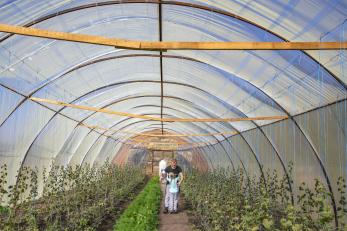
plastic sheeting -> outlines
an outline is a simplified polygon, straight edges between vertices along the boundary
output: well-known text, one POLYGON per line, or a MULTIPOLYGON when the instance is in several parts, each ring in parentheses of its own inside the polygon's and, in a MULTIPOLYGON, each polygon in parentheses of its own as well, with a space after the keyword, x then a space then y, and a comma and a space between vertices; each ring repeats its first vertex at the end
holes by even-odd
MULTIPOLYGON (((109 47, 21 36, 16 35, 5 38, 6 33, 0 33, 0 163, 9 164, 11 184, 15 182, 16 171, 23 165, 40 166, 40 171, 54 163, 63 165, 88 164, 98 166, 107 159, 116 160, 123 144, 134 135, 123 131, 138 133, 162 128, 173 133, 191 133, 242 132, 233 136, 221 135, 187 138, 188 142, 206 144, 193 150, 201 153, 211 170, 220 167, 242 168, 248 175, 261 174, 262 170, 269 168, 283 173, 289 161, 293 161, 295 185, 305 181, 312 183, 315 176, 327 182, 336 182, 337 176, 346 175, 347 154, 346 123, 347 74, 345 50, 321 51, 175 51, 162 52, 162 63, 159 52, 116 49, 109 47), (289 116, 286 121, 272 121, 201 123, 169 123, 116 116, 30 101, 30 96, 52 99, 74 104, 160 117, 179 118, 289 116), (82 123, 111 130, 85 128, 82 123)), ((160 23, 158 3, 137 3, 126 1, 65 1, 51 0, 42 2, 26 0, 0 2, 0 22, 5 23, 61 31, 137 40, 158 41, 161 36, 164 41, 346 41, 347 2, 343 1, 266 1, 213 1, 188 0, 163 2, 160 23)), ((134 154, 137 163, 142 162, 147 154, 143 150, 134 154)), ((336 195, 336 186, 331 186, 336 195)))

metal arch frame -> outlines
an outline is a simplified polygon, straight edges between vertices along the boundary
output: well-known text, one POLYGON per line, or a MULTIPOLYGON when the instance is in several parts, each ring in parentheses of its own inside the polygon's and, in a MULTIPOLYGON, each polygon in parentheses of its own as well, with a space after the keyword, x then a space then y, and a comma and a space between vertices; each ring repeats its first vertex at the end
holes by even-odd
MULTIPOLYGON (((121 128, 120 129, 120 130, 124 129, 124 128, 136 123, 144 122, 144 121, 149 121, 147 120, 141 121, 137 121, 131 124, 128 124, 124 126, 121 128)), ((126 118, 126 119, 119 121, 115 124, 111 126, 113 127, 127 120, 131 119, 133 118, 126 118)), ((226 151, 223 146, 222 146, 224 150, 232 165, 233 165, 232 161, 226 151)), ((178 98, 181 99, 179 100, 190 102, 190 101, 183 99, 178 98)), ((111 102, 108 106, 112 105, 112 104, 111 102)), ((218 143, 219 141, 219 140, 215 138, 217 141, 218 143)), ((217 130, 215 129, 211 127, 213 130, 217 130)), ((120 100, 123 101, 124 101, 124 99, 120 100)), ((103 134, 107 132, 105 130, 105 132, 103 134)), ((89 117, 92 116, 91 114, 89 117)), ((156 105, 155 105, 155 106, 159 107, 156 105)), ((96 142, 95 140, 94 144, 96 142)), ((94 145, 93 143, 92 147, 94 145)), ((97 112, 93 113, 94 114, 97 112)), ((171 96, 170 98, 172 98, 171 96)), ((177 98, 176 96, 175 98, 177 98)), ((213 146, 212 144, 211 146, 213 146)))
MULTIPOLYGON (((166 106, 162 107, 165 108, 173 110, 184 114, 189 114, 180 110, 172 108, 166 106)), ((128 121, 135 118, 127 118, 120 121, 116 121, 118 122, 115 124, 113 125, 118 125, 125 121, 128 121)), ((137 106, 140 107, 145 107, 149 106, 154 107, 161 107, 157 105, 144 105, 142 106, 137 106)), ((130 125, 132 125, 132 123, 130 123, 118 129, 118 130, 122 130, 126 127, 130 125)), ((207 130, 203 128, 202 127, 195 124, 194 123, 194 127, 197 127, 202 130, 207 130)), ((136 123, 147 121, 152 121, 150 120, 140 120, 140 121, 133 122, 136 123)), ((208 127, 209 127, 215 131, 217 131, 216 129, 211 126, 208 125, 208 127)), ((219 141, 213 134, 214 139, 218 142, 219 141)), ((117 133, 118 132, 113 132, 111 135, 111 136, 117 133)), ((202 139, 199 141, 203 141, 203 139, 202 139)), ((158 114, 156 115, 161 115, 159 114, 158 114)), ((168 115, 170 115, 169 113, 168 115)), ((130 134, 129 136, 131 136, 130 134)), ((121 137, 120 139, 122 139, 121 137)), ((182 128, 183 130, 183 127, 182 128)))
MULTIPOLYGON (((134 124, 146 122, 148 122, 151 120, 139 120, 141 121, 137 121, 133 123, 129 124, 126 125, 119 129, 123 129, 125 128, 133 125, 134 124)), ((111 128, 118 125, 119 124, 126 120, 131 119, 133 118, 128 118, 126 119, 125 119, 116 123, 115 124, 111 126, 111 128)), ((124 143, 119 139, 117 139, 118 143, 124 143)), ((106 131, 101 134, 104 134, 108 131, 106 131)), ((93 145, 97 142, 95 141, 92 146, 95 146, 93 145)), ((101 135, 97 138, 99 139, 102 135, 101 135)), ((166 130, 170 130, 172 129, 168 129, 166 130)))
MULTIPOLYGON (((149 55, 127 55, 115 57, 110 57, 92 61, 81 65, 74 68, 63 74, 58 78, 55 78, 54 81, 62 77, 66 74, 85 66, 112 59, 116 58, 135 57, 141 56, 150 57, 158 57, 158 55, 154 55, 153 54, 149 55)), ((208 65, 211 65, 194 59, 176 56, 164 56, 170 58, 175 58, 186 59, 190 61, 193 61, 208 65)), ((260 89, 247 81, 243 80, 254 87, 265 95, 270 99, 275 102, 273 99, 260 89)), ((32 92, 31 95, 33 94, 44 87, 53 82, 53 81, 51 81, 37 89, 32 92)), ((277 151, 276 152, 276 153, 287 175, 287 172, 285 168, 282 160, 277 151)), ((259 129, 259 126, 255 123, 253 121, 253 125, 254 123, 259 129)), ((269 140, 267 136, 262 132, 268 140, 269 140)), ((261 164, 259 163, 261 162, 257 161, 259 165, 261 164)), ((238 111, 239 111, 236 107, 235 109, 238 111)), ((276 150, 275 146, 274 148, 273 146, 274 150, 276 150)), ((23 102, 26 100, 24 99, 22 102, 23 102)), ((234 78, 238 78, 240 77, 236 77, 234 78)), ((76 98, 74 101, 77 100, 76 98)))
MULTIPOLYGON (((101 89, 107 88, 113 86, 117 86, 117 85, 133 83, 146 82, 157 83, 160 81, 144 80, 140 80, 138 81, 128 81, 115 83, 100 87, 77 98, 70 102, 71 103, 72 103, 92 93, 101 89)), ((263 172, 262 167, 257 157, 252 148, 243 136, 244 135, 240 134, 242 138, 246 143, 252 151, 261 171, 262 177, 265 181, 265 176, 263 172)), ((181 85, 187 87, 193 88, 206 93, 207 95, 211 95, 210 93, 194 86, 182 83, 170 82, 164 82, 167 84, 174 84, 181 85)), ((60 108, 58 111, 54 116, 58 113, 60 113, 65 107, 60 108)), ((267 97, 271 99, 273 98, 267 96, 268 95, 264 93, 267 97)), ((258 89, 261 91, 263 90, 258 89)), ((238 131, 237 129, 234 130, 238 131)))
MULTIPOLYGON (((132 118, 128 118, 126 119, 125 119, 121 121, 117 122, 118 123, 114 125, 114 126, 121 123, 122 122, 130 119, 132 118)), ((227 156, 231 162, 232 164, 232 161, 226 151, 222 145, 223 150, 225 151, 227 156)), ((187 100, 183 99, 180 100, 185 101, 192 103, 190 104, 197 105, 187 100)), ((120 130, 121 130, 130 125, 132 124, 129 124, 124 127, 120 128, 120 130)), ((220 141, 219 140, 215 138, 219 144, 220 141)), ((200 107, 195 108, 198 110, 199 110, 200 107)), ((212 127, 211 128, 216 131, 216 129, 212 127)), ((201 112, 205 113, 207 112, 204 112, 200 109, 201 112)), ((138 122, 134 122, 137 123, 142 121, 136 121, 138 122)), ((176 110, 176 109, 171 108, 171 109, 176 110)), ((153 106, 157 106, 157 107, 159 106, 155 105, 153 106)), ((250 149, 252 150, 251 147, 250 149)), ((178 109, 177 111, 179 111, 178 109)))
MULTIPOLYGON (((67 73, 69 73, 81 67, 88 66, 86 65, 92 64, 103 61, 109 60, 115 58, 117 57, 109 57, 110 58, 105 58, 98 60, 93 61, 88 63, 86 63, 77 67, 73 69, 68 71, 67 73)), ((137 56, 136 57, 140 56, 153 57, 158 57, 158 55, 124 55, 116 58, 131 57, 137 56)), ((203 62, 189 58, 182 57, 176 56, 167 56, 171 58, 176 58, 187 59, 189 60, 198 62, 203 63, 203 62)), ((279 157, 281 163, 284 168, 284 165, 282 159, 279 157)), ((268 140, 269 140, 267 136, 263 133, 263 132, 261 129, 262 132, 268 140)), ((38 89, 41 89, 45 86, 42 86, 38 89)), ((276 150, 277 151, 275 147, 273 147, 275 151, 276 150)), ((258 128, 259 126, 254 123, 258 128)), ((279 156, 277 152, 275 153, 279 156)), ((286 175, 287 173, 285 169, 286 175)), ((55 80, 58 79, 57 77, 55 80)), ((49 83, 45 84, 48 85, 49 83)), ((270 99, 272 99, 271 96, 270 99)), ((270 140, 269 142, 271 143, 270 140)))
MULTIPOLYGON (((174 58, 186 60, 195 62, 215 67, 214 66, 196 59, 182 56, 169 55, 165 55, 159 54, 161 55, 149 54, 134 54, 132 55, 127 55, 112 57, 103 58, 91 61, 78 66, 70 70, 63 75, 61 77, 71 72, 83 67, 93 64, 114 59, 122 58, 135 57, 159 57, 162 61, 162 57, 169 58, 174 58)), ((253 124, 257 127, 272 146, 275 151, 278 158, 286 175, 290 189, 290 190, 292 194, 292 190, 289 177, 288 172, 280 155, 277 149, 271 142, 267 135, 264 132, 259 125, 252 121, 253 124)), ((274 99, 268 95, 256 86, 249 82, 245 80, 243 80, 251 85, 268 97, 272 101, 274 101, 274 99)), ((292 196, 292 201, 294 204, 293 194, 292 196)), ((45 85, 46 86, 52 82, 50 82, 45 85)), ((45 86, 41 86, 40 90, 41 89, 45 86)), ((234 77, 237 78, 242 79, 236 76, 234 77)), ((162 80, 161 79, 161 84, 163 84, 162 80)), ((276 103, 275 101, 276 105, 278 105, 277 101, 276 103)), ((239 111, 236 107, 237 111, 239 111)), ((243 114, 245 113, 240 112, 243 114)), ((60 78, 55 79, 56 80, 60 78)))
MULTIPOLYGON (((273 32, 266 30, 267 31, 271 33, 273 32)), ((239 19, 241 18, 236 17, 235 18, 239 19)), ((253 24, 254 25, 252 22, 247 22, 253 24)), ((161 3, 158 4, 161 6, 161 3)), ((189 7, 192 7, 190 4, 189 7)), ((216 12, 219 13, 221 12, 216 12)), ((125 1, 124 3, 126 3, 125 1)), ((47 17, 46 19, 48 19, 47 17)), ((244 19, 243 21, 245 21, 244 19)), ((256 24, 255 26, 257 26, 256 24)), ((264 29, 263 27, 262 29, 264 29)), ((275 148, 274 150, 276 150, 275 148)), ((164 2, 164 4, 165 4, 165 3, 164 2)), ((56 16, 57 16, 57 15, 56 14, 56 16)), ((241 20, 242 20, 243 19, 241 19, 241 20)), ((42 19, 42 21, 43 21, 43 20, 42 19)), ((36 21, 36 23, 37 23, 37 22, 36 21)), ((34 22, 34 24, 35 24, 35 23, 34 22)), ((258 27, 259 27, 259 26, 258 25, 258 27)), ((262 133, 263 133, 263 132, 262 131, 262 133)), ((277 154, 277 151, 276 152, 277 154)), ((282 164, 282 161, 281 162, 282 164)))
MULTIPOLYGON (((292 120, 302 133, 310 145, 315 154, 322 169, 324 176, 327 178, 328 177, 326 173, 325 169, 316 151, 304 132, 302 130, 290 114, 275 100, 262 90, 260 89, 256 86, 249 82, 244 80, 246 82, 254 87, 272 101, 292 120)), ((259 128, 261 132, 271 145, 275 151, 278 158, 285 172, 288 182, 290 182, 290 179, 287 171, 283 161, 281 157, 278 152, 277 148, 273 145, 269 138, 261 128, 262 127, 253 122, 257 128, 259 128)), ((198 62, 203 64, 211 66, 210 64, 191 58, 189 58, 186 60, 198 62)), ((333 192, 332 191, 329 179, 326 179, 328 187, 331 189, 331 193, 333 192)), ((154 57, 158 57, 158 55, 147 55, 145 56, 154 57)), ((178 56, 163 56, 166 57, 171 58, 175 58, 178 56)), ((101 60, 103 61, 108 60, 112 58, 110 57, 108 58, 101 60)), ((178 57, 181 59, 185 59, 185 57, 178 57)), ((97 61, 93 61, 92 64, 97 63, 97 61)), ((242 79, 236 76, 234 77, 237 78, 242 79)), ((294 202, 294 200, 292 197, 292 202, 294 202)), ((239 111, 236 107, 235 110, 239 111)), ((88 64, 86 64, 82 66, 86 66, 88 64)), ((245 139, 242 134, 243 139, 245 140, 245 139)), ((289 185, 291 189, 291 184, 289 184, 289 185)), ((246 143, 250 146, 248 142, 246 143)), ((257 161, 259 165, 261 164, 257 161)), ((335 204, 335 208, 336 210, 336 206, 335 204)), ((265 178, 264 174, 263 177, 265 178)), ((331 200, 334 201, 334 199, 331 200)))
MULTIPOLYGON (((243 21, 251 24, 272 34, 286 41, 287 40, 283 38, 272 31, 268 30, 265 28, 239 16, 232 14, 228 12, 207 7, 194 4, 183 3, 170 1, 171 2, 165 2, 163 1, 159 4, 170 4, 191 7, 206 10, 208 10, 212 12, 223 14, 243 21)), ((318 155, 317 157, 317 152, 310 141, 308 139, 306 135, 298 125, 295 120, 291 118, 302 133, 308 141, 318 160, 320 164, 324 174, 326 178, 329 189, 332 194, 330 182, 329 180, 323 164, 319 157, 318 155)), ((332 73, 323 65, 319 63, 319 62, 309 55, 307 53, 303 52, 304 53, 320 66, 339 82, 347 90, 347 86, 336 76, 332 73)), ((28 25, 26 26, 31 26, 29 24, 33 25, 44 20, 60 15, 67 12, 69 10, 65 10, 65 12, 59 12, 54 15, 52 14, 49 16, 42 17, 32 22, 27 24, 28 25)), ((123 1, 121 2, 114 2, 111 4, 130 3, 153 3, 157 4, 160 2, 145 2, 141 1, 135 2, 127 2, 123 1)), ((336 218, 336 208, 334 205, 335 219, 336 226, 338 226, 338 224, 336 218)), ((74 10, 78 10, 83 8, 83 6, 79 6, 74 9, 74 10)), ((94 6, 101 6, 102 4, 100 3, 96 5, 94 3, 94 6)), ((94 7, 90 4, 89 7, 84 7, 87 8, 94 7)), ((0 42, 7 38, 8 37, 4 37, 0 42)), ((334 203, 335 205, 334 200, 332 195, 333 205, 334 203)), ((69 11, 72 12, 72 10, 69 11)))
MULTIPOLYGON (((160 114, 161 112, 160 118, 163 118, 163 113, 164 97, 163 99, 164 92, 164 88, 163 83, 164 79, 163 70, 163 60, 162 51, 159 52, 160 58, 160 70, 161 88, 161 105, 160 114)), ((159 0, 158 9, 158 21, 159 27, 158 25, 159 33, 159 41, 162 41, 163 34, 162 31, 162 5, 159 0)), ((164 125, 163 121, 161 122, 162 128, 162 134, 164 134, 164 125)))
MULTIPOLYGON (((134 124, 138 123, 145 122, 144 120, 142 121, 137 121, 131 124, 128 124, 123 127, 124 128, 125 128, 134 124)), ((89 151, 88 149, 88 151, 85 155, 83 159, 81 164, 83 164, 84 161, 89 151)), ((99 141, 100 137, 103 137, 100 135, 96 140, 91 147, 94 146, 98 139, 99 141)), ((120 123, 117 123, 111 126, 112 127, 113 127, 117 125, 118 124, 120 123)), ((119 144, 123 142, 119 140, 118 141, 119 144)), ((157 123, 156 123, 156 125, 162 125, 157 123)), ((97 159, 97 156, 101 153, 98 153, 96 157, 97 159)), ((147 122, 151 120, 146 120, 147 122)), ((172 129, 168 129, 166 130, 170 130, 172 129)), ((93 163, 95 162, 91 163, 91 164, 95 164, 93 163)))
MULTIPOLYGON (((116 58, 135 57, 141 56, 150 57, 160 57, 157 55, 150 54, 152 55, 129 55, 113 57, 105 58, 99 60, 95 60, 88 63, 86 63, 75 68, 63 74, 59 77, 54 79, 54 81, 57 80, 62 77, 66 74, 78 69, 82 67, 84 67, 88 65, 93 64, 104 61, 116 58)), ((175 56, 164 56, 166 57, 173 58, 177 58, 184 59, 197 62, 208 65, 211 65, 194 59, 185 57, 175 56)), ((31 95, 33 94, 44 87, 45 86, 49 85, 47 84, 54 82, 52 81, 38 88, 31 93, 31 95)), ((273 99, 267 95, 261 90, 256 87, 258 90, 262 92, 269 98, 273 101, 273 99)), ((254 85, 244 80, 242 81, 244 81, 255 87, 254 85)), ((240 77, 236 77, 234 78, 238 78, 240 77)))
MULTIPOLYGON (((85 154, 84 154, 80 164, 84 164, 83 163, 90 149, 94 146, 98 139, 100 139, 100 137, 104 136, 104 134, 108 131, 105 131, 100 134, 99 135, 95 140, 91 146, 89 148, 85 154)), ((94 129, 90 129, 90 132, 86 135, 88 135, 92 132, 96 130, 94 129)), ((119 140, 117 139, 113 141, 117 142, 118 141, 119 143, 119 140)), ((144 114, 147 115, 153 115, 151 114, 144 114)))
MULTIPOLYGON (((186 114, 191 116, 191 114, 174 108, 166 106, 161 105, 161 108, 164 108, 176 111, 180 113, 186 114)), ((228 155, 226 150, 225 149, 223 145, 222 146, 221 144, 222 148, 226 154, 226 155, 230 162, 234 170, 234 165, 232 161, 230 156, 228 155)), ((200 112, 200 113, 207 114, 205 111, 201 111, 203 110, 199 107, 200 108, 193 108, 196 110, 200 112)), ((212 137, 218 142, 215 144, 214 145, 220 144, 220 140, 216 138, 217 137, 213 135, 212 137)), ((139 107, 146 106, 159 107, 158 105, 143 105, 139 106, 136 107, 139 107)), ((209 125, 206 126, 210 128, 214 131, 219 131, 213 127, 209 125)), ((199 126, 195 124, 193 124, 193 125, 198 127, 202 129, 203 130, 207 130, 199 126)), ((197 105, 187 100, 187 101, 195 106, 197 106, 197 105)), ((222 136, 225 138, 225 137, 223 134, 222 136)), ((122 129, 121 127, 120 131, 122 129)))
MULTIPOLYGON (((15 92, 24 97, 16 106, 7 116, 2 122, 0 125, 0 128, 7 120, 24 102, 33 95, 45 87, 58 80, 62 78, 66 75, 81 68, 101 62, 107 61, 115 59, 127 58, 138 57, 160 57, 160 55, 154 54, 127 54, 129 55, 110 56, 112 57, 101 58, 77 65, 77 66, 64 72, 52 80, 50 80, 40 86, 29 93, 28 96, 21 94, 13 90, 15 92)), ((175 58, 180 59, 189 60, 201 63, 204 63, 200 61, 192 58, 180 56, 170 55, 161 55, 161 57, 170 58, 175 58)), ((6 88, 9 89, 8 87, 4 86, 2 84, 0 85, 6 88)), ((209 66, 210 64, 205 63, 209 66)))
MULTIPOLYGON (((292 188, 290 183, 290 179, 286 168, 280 155, 278 151, 274 145, 272 144, 270 140, 264 132, 262 128, 257 124, 253 121, 250 121, 257 127, 253 129, 255 129, 258 128, 263 135, 266 140, 267 140, 269 144, 273 149, 275 151, 276 155, 279 160, 284 172, 285 172, 286 177, 288 182, 291 195, 292 200, 292 204, 294 204, 294 198, 292 188)), ((236 108, 237 112, 247 117, 243 112, 236 108)), ((231 146, 232 146, 229 141, 230 140, 226 139, 231 146)), ((208 115, 209 117, 213 116, 212 117, 215 115, 208 115)), ((249 144, 250 150, 252 150, 252 149, 249 144)), ((234 128, 234 127, 232 128, 236 130, 238 130, 234 128)), ((225 137, 223 134, 222 136, 225 138, 225 137)), ((224 150, 225 150, 223 145, 222 145, 224 150)), ((217 142, 220 143, 221 141, 217 142)), ((238 133, 241 134, 241 132, 238 133)), ((246 140, 245 137, 244 140, 246 140)), ((191 101, 190 103, 192 103, 191 101)), ((194 103, 193 105, 195 105, 194 103)), ((214 145, 216 145, 215 143, 214 145)))
MULTIPOLYGON (((192 113, 185 112, 181 110, 177 109, 167 106, 163 106, 163 108, 172 110, 183 114, 189 115, 191 116, 193 112, 194 111, 189 111, 192 113)), ((144 107, 161 107, 157 105, 139 105, 141 106, 137 106, 137 108, 144 107)), ((205 128, 201 128, 203 127, 196 124, 193 124, 191 125, 195 125, 191 127, 197 127, 202 130, 207 131, 205 128)), ((211 125, 207 125, 207 127, 211 128, 213 131, 218 132, 218 130, 212 126, 211 125)), ((218 144, 219 140, 216 137, 215 135, 211 135, 217 142, 218 144)), ((195 110, 199 111, 197 112, 203 113, 203 111, 199 108, 195 110)), ((172 116, 172 114, 168 114, 167 112, 167 115, 172 116)), ((131 118, 127 118, 127 120, 133 119, 131 118)), ((185 126, 180 127, 183 129, 185 126)), ((121 131, 124 128, 120 128, 121 131)), ((124 119, 122 122, 125 121, 124 119)), ((112 136, 114 134, 113 132, 112 136)))
MULTIPOLYGON (((255 158, 259 166, 259 163, 260 165, 259 161, 256 156, 253 150, 246 140, 244 139, 245 142, 248 146, 251 152, 253 152, 255 158)), ((143 121, 138 121, 131 124, 128 124, 125 126, 121 128, 120 129, 120 130, 133 124, 136 123, 145 122, 143 121)), ((223 145, 221 145, 223 149, 226 153, 227 156, 231 162, 232 164, 232 160, 231 160, 229 155, 227 153, 223 145)), ((244 168, 244 165, 241 159, 239 157, 239 160, 242 164, 244 168)), ((211 145, 207 145, 205 146, 213 147, 215 145, 209 144, 211 145)), ((118 123, 112 126, 112 127, 117 125, 118 124, 122 122, 122 121, 119 121, 118 123)), ((124 121, 132 118, 128 118, 123 120, 124 121)), ((262 170, 260 167, 260 171, 262 174, 262 170)), ((183 99, 184 101, 188 101, 189 102, 188 100, 183 99)), ((245 168, 244 170, 247 172, 247 171, 245 168)), ((211 164, 213 163, 210 160, 211 164)), ((191 104, 195 105, 194 103, 191 104)), ((217 141, 219 142, 218 138, 217 141)), ((94 144, 96 142, 95 140, 94 144)), ((265 177, 264 178, 265 180, 265 177)))
MULTIPOLYGON (((289 187, 289 188, 291 195, 291 201, 293 205, 294 203, 294 197, 291 184, 290 182, 290 178, 287 170, 282 159, 282 158, 277 149, 272 143, 261 127, 253 121, 251 121, 260 131, 268 142, 275 152, 277 157, 279 160, 284 172, 286 176, 289 187)), ((238 113, 242 114, 242 115, 247 117, 244 113, 237 108, 234 109, 236 109, 238 113)), ((222 136, 225 138, 226 138, 223 134, 222 136)), ((229 142, 229 141, 227 138, 226 140, 229 142)), ((223 145, 222 145, 224 150, 225 150, 223 145)), ((187 101, 191 103, 193 102, 187 101)), ((232 128, 236 130, 234 127, 232 128)), ((217 142, 220 143, 221 141, 217 142)), ((209 115, 210 117, 212 116, 210 115, 209 115)), ((241 134, 241 132, 238 133, 241 134)), ((192 104, 195 105, 197 104, 192 104)), ((252 150, 251 147, 250 149, 252 150)), ((245 141, 245 138, 244 139, 245 141)))
MULTIPOLYGON (((194 8, 223 15, 229 17, 242 21, 267 32, 280 39, 286 42, 290 42, 289 40, 269 29, 239 15, 230 12, 215 8, 192 3, 188 3, 177 1, 147 0, 149 1, 141 0, 119 0, 117 1, 108 1, 82 5, 74 7, 53 13, 40 17, 32 21, 25 24, 24 27, 29 27, 41 22, 58 16, 76 11, 97 7, 103 6, 125 4, 134 4, 138 3, 145 4, 158 4, 160 9, 162 4, 194 8)), ((347 90, 347 84, 346 84, 326 67, 313 57, 305 51, 300 51, 303 53, 325 70, 330 75, 347 90)), ((13 35, 14 34, 10 34, 0 39, 0 43, 13 35)), ((161 26, 161 20, 159 17, 159 23, 161 26)), ((161 29, 159 28, 159 29, 161 33, 161 29)), ((161 9, 158 11, 161 12, 161 9)))
MULTIPOLYGON (((293 116, 288 113, 283 107, 274 100, 274 101, 287 115, 289 120, 291 120, 306 140, 310 147, 319 164, 325 178, 329 190, 331 201, 332 199, 332 205, 334 213, 335 221, 335 226, 338 227, 339 227, 338 223, 337 212, 336 204, 333 191, 331 185, 330 180, 324 165, 317 151, 312 143, 305 133, 299 125, 293 116)), ((232 135, 227 138, 228 139, 233 136, 232 135)), ((270 140, 268 141, 274 146, 270 140)))
MULTIPOLYGON (((41 17, 30 22, 24 25, 25 27, 29 27, 36 24, 49 19, 65 14, 80 10, 96 7, 109 5, 128 4, 139 3, 148 4, 158 4, 160 9, 162 4, 189 7, 207 11, 216 13, 230 17, 235 19, 240 20, 249 24, 265 31, 283 40, 284 41, 288 42, 290 41, 268 29, 259 25, 252 21, 235 14, 222 10, 196 4, 187 3, 176 1, 148 1, 128 0, 123 1, 113 1, 101 2, 93 4, 88 4, 75 7, 67 9, 41 17)), ((347 90, 347 85, 343 82, 335 75, 323 65, 307 53, 304 51, 300 51, 303 53, 325 70, 331 76, 347 90)), ((0 43, 10 37, 15 34, 9 34, 0 39, 0 43)), ((3 122, 0 126, 2 125, 13 112, 13 110, 3 122)), ((161 27, 159 31, 160 39, 162 38, 161 31, 161 27)), ((14 109, 14 111, 19 107, 22 102, 14 109)), ((161 26, 161 21, 159 18, 159 23, 161 26)), ((160 57, 162 57, 162 52, 160 52, 160 57)), ((29 95, 33 95, 36 91, 35 91, 29 95)), ((161 17, 161 10, 159 10, 160 15, 161 17)), ((41 86, 38 90, 42 88, 41 86)))
MULTIPOLYGON (((115 104, 116 103, 124 101, 130 99, 142 97, 161 97, 161 96, 157 96, 150 95, 146 96, 139 96, 131 97, 123 99, 118 100, 114 102, 109 103, 109 104, 102 107, 102 108, 106 108, 107 107, 115 104)), ((193 103, 189 101, 188 100, 177 97, 169 96, 163 96, 165 98, 172 98, 183 101, 188 101, 186 102, 193 103)), ((92 116, 98 112, 95 112, 93 113, 84 119, 82 120, 84 121, 92 116)), ((227 155, 230 160, 231 164, 233 165, 233 164, 229 156, 230 155, 227 155)), ((128 119, 124 119, 127 120, 131 118, 126 118, 128 119)), ((220 142, 219 139, 218 142, 220 142)), ((241 162, 243 161, 241 160, 240 160, 241 162)), ((120 122, 122 122, 121 120, 120 122)), ((225 137, 224 135, 223 137, 225 137)), ((243 166, 243 163, 242 164, 243 166)))

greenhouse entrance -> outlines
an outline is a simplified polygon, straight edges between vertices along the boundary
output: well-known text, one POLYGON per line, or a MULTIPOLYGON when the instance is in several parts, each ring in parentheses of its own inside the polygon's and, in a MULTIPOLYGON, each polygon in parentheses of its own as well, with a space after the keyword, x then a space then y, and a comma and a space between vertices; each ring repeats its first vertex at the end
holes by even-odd
POLYGON ((200 231, 220 230, 347 231, 347 0, 156 0, 6 0, 0 2, 0 230, 31 231, 157 230, 166 225, 165 230, 181 225, 200 231), (159 174, 159 163, 165 159, 170 166, 163 175, 159 174), (178 162, 169 163, 173 156, 178 162))

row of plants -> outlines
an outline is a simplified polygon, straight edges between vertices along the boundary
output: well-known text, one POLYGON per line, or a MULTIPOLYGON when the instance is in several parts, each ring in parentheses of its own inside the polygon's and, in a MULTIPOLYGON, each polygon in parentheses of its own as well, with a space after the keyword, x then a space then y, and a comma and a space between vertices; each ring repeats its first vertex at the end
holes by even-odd
POLYGON ((316 179, 313 187, 309 187, 305 182, 299 186, 297 196, 292 198, 291 187, 293 190, 292 169, 292 164, 288 166, 289 172, 289 181, 287 176, 279 176, 276 171, 267 171, 266 176, 266 181, 261 177, 252 177, 246 176, 242 170, 221 169, 211 172, 201 172, 194 170, 188 173, 182 188, 186 201, 191 208, 194 222, 199 230, 249 230, 296 231, 313 230, 317 231, 340 230, 347 230, 346 219, 347 210, 345 194, 346 190, 345 180, 340 176, 337 183, 340 199, 337 203, 337 211, 339 223, 339 228, 335 228, 334 215, 330 200, 330 194, 322 182, 316 179))
POLYGON ((120 204, 132 197, 135 189, 143 183, 145 175, 142 168, 133 166, 117 167, 106 162, 103 166, 96 168, 88 166, 53 166, 47 174, 45 169, 41 176, 37 168, 23 167, 18 174, 16 185, 7 186, 7 182, 8 170, 6 165, 3 165, 0 170, 0 198, 1 202, 0 211, 0 230, 96 230, 110 215, 118 212, 121 208, 120 204), (39 175, 43 182, 43 191, 39 190, 39 175))
POLYGON ((153 177, 148 183, 144 189, 135 199, 124 212, 121 216, 117 221, 114 227, 114 231, 144 230, 149 231, 157 230, 158 223, 159 217, 159 211, 161 198, 161 194, 159 181, 159 177, 153 177))

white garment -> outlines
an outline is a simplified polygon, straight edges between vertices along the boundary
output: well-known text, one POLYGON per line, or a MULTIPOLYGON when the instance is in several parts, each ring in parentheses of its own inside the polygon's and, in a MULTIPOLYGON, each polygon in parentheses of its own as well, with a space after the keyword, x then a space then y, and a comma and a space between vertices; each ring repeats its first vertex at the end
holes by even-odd
POLYGON ((167 165, 166 159, 165 161, 164 159, 160 161, 159 164, 159 175, 161 178, 162 173, 165 169, 167 165))

